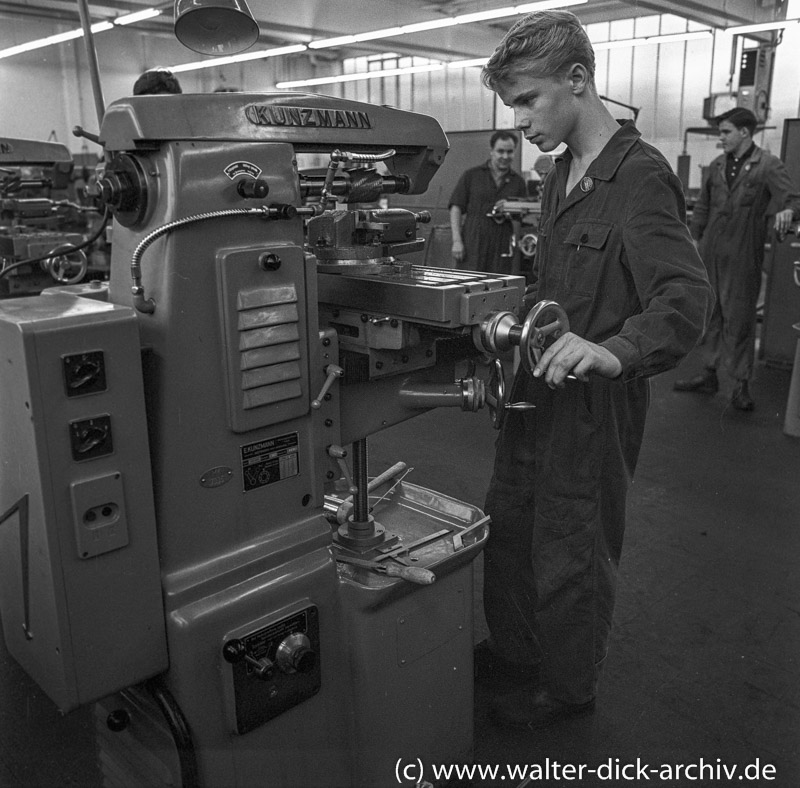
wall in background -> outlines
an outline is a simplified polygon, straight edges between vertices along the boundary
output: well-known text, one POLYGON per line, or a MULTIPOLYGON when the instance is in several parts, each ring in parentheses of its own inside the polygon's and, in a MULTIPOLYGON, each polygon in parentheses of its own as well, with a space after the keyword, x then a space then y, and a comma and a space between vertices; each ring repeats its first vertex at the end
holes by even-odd
MULTIPOLYGON (((645 139, 660 148, 674 167, 684 148, 685 128, 707 125, 701 117, 704 97, 729 90, 733 37, 721 32, 703 40, 597 51, 596 81, 599 92, 610 99, 641 108, 637 123, 645 139)), ((78 125, 95 132, 98 123, 83 43, 81 39, 0 61, 0 114, 3 136, 59 140, 76 153, 94 146, 71 136, 72 127, 78 125)), ((512 127, 513 115, 480 84, 480 69, 475 67, 323 86, 315 91, 376 103, 383 103, 435 116, 447 132, 512 127)), ((211 92, 220 86, 258 92, 274 90, 276 81, 380 68, 380 62, 365 57, 339 62, 332 53, 319 52, 313 65, 305 55, 253 61, 224 67, 181 73, 179 77, 185 92, 211 92)), ((129 95, 134 81, 144 68, 186 62, 195 58, 170 35, 142 35, 129 28, 111 31, 95 36, 105 104, 129 95)), ((788 27, 776 52, 769 124, 772 128, 758 134, 758 143, 779 154, 784 119, 799 117, 800 81, 800 24, 788 27)), ((592 38, 609 40, 683 31, 699 27, 669 14, 588 26, 592 38)), ((52 22, 0 17, 0 48, 63 31, 66 27, 52 22)), ((692 157, 690 186, 700 186, 700 168, 718 154, 715 137, 688 136, 685 149, 692 157)), ((530 169, 539 151, 528 144, 523 149, 522 169, 530 169)), ((397 58, 386 62, 389 67, 421 63, 419 58, 397 58)), ((610 103, 613 115, 623 118, 633 117, 629 110, 610 103)))

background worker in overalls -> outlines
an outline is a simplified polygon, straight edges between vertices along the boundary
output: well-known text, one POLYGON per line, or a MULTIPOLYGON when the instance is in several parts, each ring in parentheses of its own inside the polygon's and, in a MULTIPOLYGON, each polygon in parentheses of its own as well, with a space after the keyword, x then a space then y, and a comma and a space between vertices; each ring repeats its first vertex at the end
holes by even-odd
POLYGON ((502 201, 523 197, 526 192, 525 180, 511 167, 517 144, 517 136, 512 132, 502 130, 492 133, 489 158, 484 164, 465 170, 454 188, 449 204, 452 239, 452 258, 456 268, 506 274, 517 273, 518 256, 511 244, 515 229, 511 219, 502 213, 502 201))
POLYGON ((719 388, 717 369, 722 362, 735 383, 731 399, 732 406, 743 411, 751 411, 755 406, 748 387, 753 374, 756 321, 756 305, 761 285, 764 250, 768 227, 768 214, 774 213, 774 228, 779 237, 785 235, 800 214, 800 197, 786 167, 780 159, 757 146, 752 140, 758 121, 752 112, 744 108, 735 108, 718 117, 716 121, 724 153, 713 160, 705 176, 690 224, 717 298, 710 325, 701 345, 701 355, 706 370, 697 376, 675 382, 674 390, 715 394, 719 388))

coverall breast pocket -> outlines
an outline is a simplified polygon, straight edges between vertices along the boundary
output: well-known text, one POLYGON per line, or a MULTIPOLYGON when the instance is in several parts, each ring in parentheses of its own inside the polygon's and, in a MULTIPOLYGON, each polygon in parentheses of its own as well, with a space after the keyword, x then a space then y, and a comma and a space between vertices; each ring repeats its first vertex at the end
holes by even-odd
POLYGON ((613 225, 612 223, 595 220, 578 222, 570 228, 565 242, 575 247, 569 257, 566 281, 567 290, 577 295, 591 295, 595 293, 602 266, 602 261, 613 225))
POLYGON ((758 185, 751 183, 743 183, 739 202, 740 206, 749 207, 755 204, 758 193, 758 185))

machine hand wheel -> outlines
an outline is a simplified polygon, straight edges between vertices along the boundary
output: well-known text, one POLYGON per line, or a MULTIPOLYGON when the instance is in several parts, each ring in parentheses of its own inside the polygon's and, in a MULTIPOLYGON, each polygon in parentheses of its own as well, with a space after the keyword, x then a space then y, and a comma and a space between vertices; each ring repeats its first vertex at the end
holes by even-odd
POLYGON ((522 325, 519 344, 520 352, 520 360, 523 367, 529 374, 533 374, 533 370, 541 357, 542 353, 549 338, 556 339, 564 333, 569 331, 569 322, 566 312, 557 302, 544 300, 537 303, 528 314, 522 325))
POLYGON ((489 409, 489 414, 494 428, 499 429, 502 423, 507 403, 507 393, 503 368, 500 359, 495 358, 492 362, 490 375, 487 388, 486 397, 486 403, 489 409))
POLYGON ((537 235, 533 233, 526 233, 518 242, 518 247, 520 250, 522 255, 526 257, 534 257, 535 252, 538 241, 537 235))
POLYGON ((45 269, 55 281, 62 284, 75 284, 81 281, 88 271, 88 260, 83 250, 76 249, 74 245, 67 243, 56 247, 50 252, 45 262, 45 269))

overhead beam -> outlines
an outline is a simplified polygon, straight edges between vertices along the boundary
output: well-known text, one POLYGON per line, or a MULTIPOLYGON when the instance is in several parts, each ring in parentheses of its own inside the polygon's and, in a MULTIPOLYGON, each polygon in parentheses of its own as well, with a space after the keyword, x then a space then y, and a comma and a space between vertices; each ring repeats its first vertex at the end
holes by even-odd
POLYGON ((784 0, 762 0, 758 2, 751 0, 621 0, 626 4, 648 9, 653 13, 668 13, 683 17, 702 24, 717 28, 724 28, 739 25, 785 20, 788 3, 784 0))

